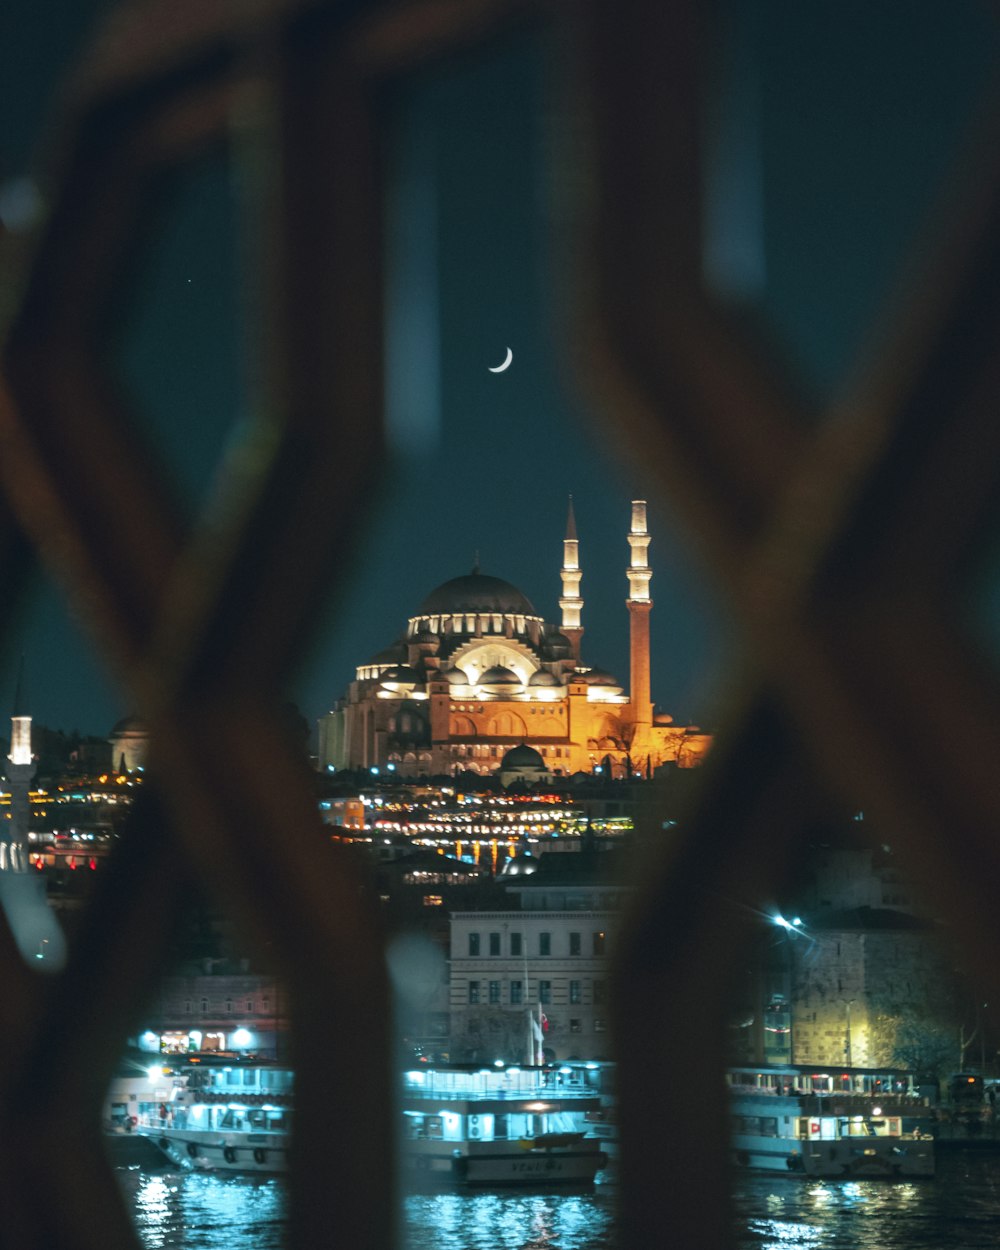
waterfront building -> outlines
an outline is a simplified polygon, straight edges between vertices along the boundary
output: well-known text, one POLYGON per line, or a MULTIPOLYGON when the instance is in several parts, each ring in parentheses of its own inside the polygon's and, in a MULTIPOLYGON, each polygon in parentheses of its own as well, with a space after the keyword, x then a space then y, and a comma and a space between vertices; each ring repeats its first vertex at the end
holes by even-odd
MULTIPOLYGON (((880 1065, 947 1071, 957 1070, 961 1017, 957 1009, 954 964, 935 926, 902 910, 859 908, 817 915, 810 928, 810 941, 797 943, 791 957, 792 1060, 796 1063, 872 1067, 880 1065)), ((972 1012, 965 1022, 970 1033, 976 1018, 972 1012)))
MULTIPOLYGON (((763 937, 763 956, 751 979, 756 987, 739 1021, 737 1058, 741 1061, 865 1067, 892 1066, 945 1075, 960 1064, 961 1038, 977 1036, 977 1049, 983 1041, 977 999, 956 971, 958 960, 940 926, 921 915, 899 860, 888 844, 845 845, 845 830, 833 828, 832 843, 810 848, 792 921, 776 915, 774 927, 763 937)), ((848 824, 851 843, 860 835, 860 813, 848 824)))
POLYGON ((288 1025, 285 997, 274 976, 252 972, 248 960, 204 959, 161 977, 145 1018, 145 1029, 138 1039, 141 1049, 167 1053, 194 1051, 226 1051, 250 1053, 271 1058, 282 1058, 288 1025))
POLYGON ((617 941, 622 905, 627 889, 622 878, 619 853, 586 849, 572 856, 543 855, 530 873, 510 871, 506 884, 512 902, 507 910, 455 912, 450 919, 450 1015, 451 1059, 459 1061, 488 1062, 594 1061, 611 1059, 609 1028, 609 959, 617 941))
POLYGON ((665 764, 691 767, 703 760, 711 739, 696 727, 675 725, 668 714, 657 712, 652 701, 650 658, 651 579, 646 503, 633 501, 628 535, 627 604, 630 626, 630 692, 608 672, 582 661, 583 611, 580 548, 571 501, 563 547, 559 625, 546 621, 516 585, 478 570, 447 581, 431 592, 410 618, 403 636, 359 666, 348 692, 319 723, 319 764, 322 769, 391 769, 404 776, 496 773, 507 756, 510 775, 559 778, 603 768, 617 776, 635 773, 648 776, 665 764), (538 754, 511 759, 508 753, 524 745, 538 754))

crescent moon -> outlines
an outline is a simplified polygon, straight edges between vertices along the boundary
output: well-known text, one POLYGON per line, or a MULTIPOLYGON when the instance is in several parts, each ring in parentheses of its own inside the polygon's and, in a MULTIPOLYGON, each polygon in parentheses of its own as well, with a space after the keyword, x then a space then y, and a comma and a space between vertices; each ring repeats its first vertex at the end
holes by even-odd
POLYGON ((506 351, 506 358, 500 366, 494 367, 489 367, 489 372, 499 373, 505 371, 510 365, 513 358, 513 354, 511 349, 507 346, 506 351))

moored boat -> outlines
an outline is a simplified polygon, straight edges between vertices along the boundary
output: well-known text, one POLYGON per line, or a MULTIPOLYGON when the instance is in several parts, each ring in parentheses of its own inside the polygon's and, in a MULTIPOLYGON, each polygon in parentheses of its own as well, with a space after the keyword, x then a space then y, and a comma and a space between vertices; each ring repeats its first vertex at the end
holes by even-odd
POLYGON ((917 1094, 912 1074, 898 1070, 840 1069, 799 1066, 775 1067, 764 1065, 753 1068, 732 1068, 728 1074, 731 1102, 733 1155, 737 1168, 836 1179, 929 1177, 935 1173, 934 1144, 926 1101, 917 1094))
POLYGON ((256 1059, 247 1060, 239 1056, 211 1056, 204 1054, 182 1058, 165 1071, 168 1083, 159 1102, 140 1104, 134 1131, 151 1139, 172 1161, 198 1169, 244 1173, 274 1173, 286 1171, 290 1136, 293 1072, 256 1059))
POLYGON ((404 1175, 422 1182, 464 1186, 511 1186, 590 1185, 606 1161, 600 1140, 591 1132, 586 1116, 601 1111, 601 1098, 586 1082, 582 1072, 568 1067, 484 1067, 453 1066, 420 1068, 404 1073, 403 1105, 404 1132, 400 1158, 404 1175))

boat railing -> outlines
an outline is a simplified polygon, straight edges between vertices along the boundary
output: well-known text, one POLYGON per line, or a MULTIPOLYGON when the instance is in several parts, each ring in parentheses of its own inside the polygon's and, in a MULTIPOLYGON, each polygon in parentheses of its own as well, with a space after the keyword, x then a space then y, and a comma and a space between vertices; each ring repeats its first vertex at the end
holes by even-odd
POLYGON ((503 1074, 490 1072, 471 1073, 426 1070, 403 1074, 404 1089, 409 1097, 446 1097, 454 1100, 473 1099, 509 1100, 531 1098, 542 1100, 561 1098, 595 1098, 599 1093, 583 1081, 557 1073, 540 1074, 533 1071, 509 1071, 503 1074))
POLYGON ((872 1115, 878 1107, 882 1113, 916 1111, 929 1108, 929 1099, 922 1095, 895 1092, 877 1093, 865 1093, 830 1091, 816 1091, 796 1089, 761 1088, 751 1085, 732 1084, 730 1088, 733 1095, 792 1098, 797 1100, 802 1114, 849 1115, 859 1114, 872 1115))
POLYGON ((225 1133, 237 1132, 256 1135, 261 1134, 285 1137, 288 1133, 288 1124, 271 1126, 265 1117, 262 1122, 249 1122, 244 1125, 212 1125, 199 1123, 186 1116, 184 1108, 171 1110, 166 1116, 153 1112, 141 1111, 135 1116, 132 1129, 124 1129, 123 1131, 142 1131, 153 1133, 174 1129, 186 1131, 225 1133))
POLYGON ((600 1097, 596 1091, 577 1088, 563 1088, 555 1087, 529 1090, 513 1089, 457 1089, 453 1087, 436 1088, 432 1086, 406 1086, 407 1099, 425 1099, 440 1102, 443 1098, 454 1102, 471 1101, 525 1102, 533 1100, 542 1103, 548 1103, 572 1100, 588 1100, 596 1103, 600 1097))

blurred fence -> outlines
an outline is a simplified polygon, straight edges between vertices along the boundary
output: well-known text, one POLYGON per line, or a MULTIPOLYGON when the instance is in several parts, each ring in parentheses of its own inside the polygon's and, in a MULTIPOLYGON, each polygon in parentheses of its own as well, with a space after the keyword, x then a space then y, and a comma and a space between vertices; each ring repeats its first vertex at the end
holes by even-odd
POLYGON ((994 519, 999 427, 1000 199, 994 135, 983 133, 974 179, 955 181, 951 206, 848 400, 819 422, 702 281, 702 113, 713 32, 710 10, 694 3, 401 0, 396 4, 147 2, 113 14, 69 93, 46 216, 36 235, 8 249, 8 307, 0 405, 0 548, 5 578, 0 627, 8 623, 34 559, 43 561, 91 625, 152 733, 155 771, 61 973, 39 979, 19 960, 11 933, 0 923, 0 1189, 5 1247, 108 1250, 135 1242, 98 1141, 98 1106, 122 1040, 163 960, 175 906, 189 880, 224 902, 273 962, 291 997, 292 1058, 298 1072, 291 1245, 386 1249, 393 1244, 390 1070, 386 983, 377 925, 346 865, 316 857, 310 778, 281 733, 280 690, 346 560, 382 455, 380 94, 397 76, 523 23, 556 24, 566 80, 585 112, 574 326, 608 423, 641 450, 729 598, 747 661, 694 818, 664 851, 631 915, 617 979, 622 1145, 622 1246, 728 1244, 727 1118, 720 1072, 734 952, 744 938, 722 900, 735 884, 763 895, 779 890, 820 790, 835 787, 891 825, 915 875, 966 945, 995 1001, 999 948, 990 920, 1000 868, 1000 795, 992 781, 1000 743, 996 676, 967 640, 958 606, 994 519), (144 454, 106 360, 119 297, 155 202, 176 169, 223 144, 236 144, 255 168, 257 332, 262 354, 258 413, 210 526, 186 531, 155 459, 144 454), (319 1001, 307 989, 320 979, 334 991, 319 1001), (207 779, 203 759, 227 761, 207 779))

